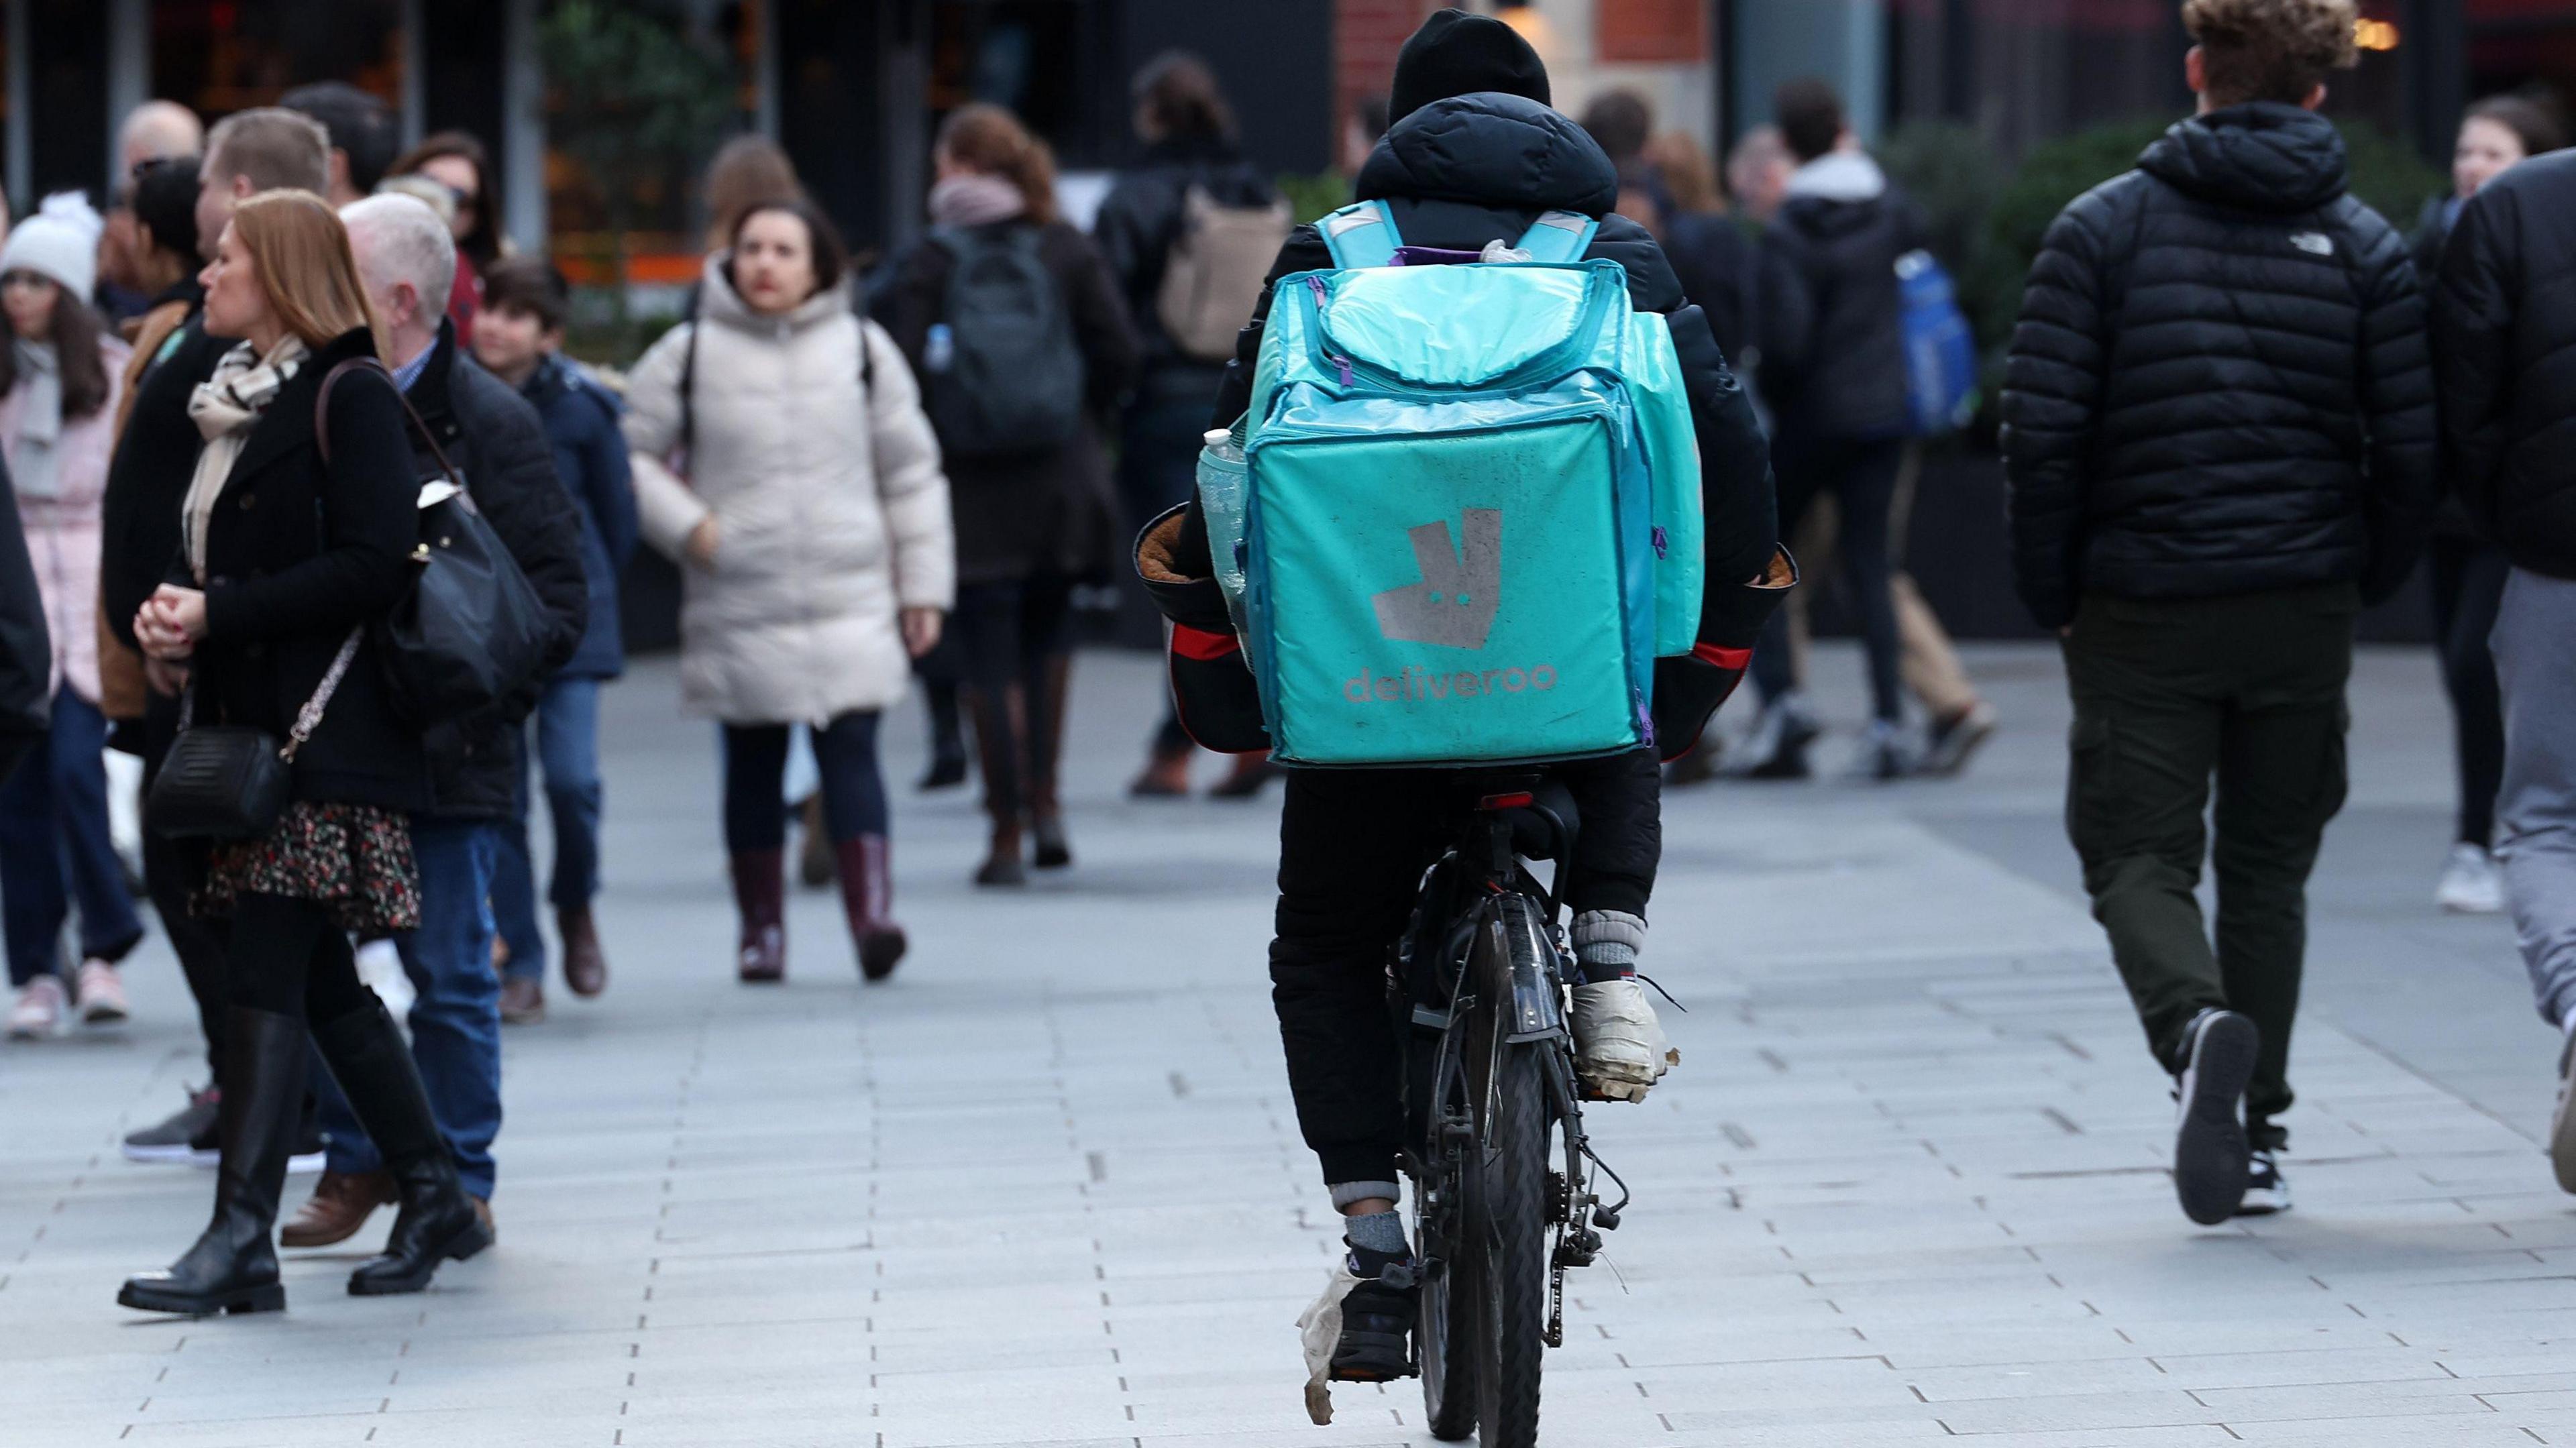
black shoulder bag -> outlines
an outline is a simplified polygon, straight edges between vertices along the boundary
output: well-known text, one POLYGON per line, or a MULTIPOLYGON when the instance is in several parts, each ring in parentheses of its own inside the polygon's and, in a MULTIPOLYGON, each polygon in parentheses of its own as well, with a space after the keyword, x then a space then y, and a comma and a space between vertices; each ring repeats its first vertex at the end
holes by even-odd
POLYGON ((262 836, 275 826, 291 798, 291 767, 296 754, 318 726, 330 700, 351 665, 363 635, 363 626, 351 631, 311 698, 304 704, 283 744, 265 729, 247 725, 196 725, 193 720, 196 686, 193 678, 182 698, 177 737, 150 789, 149 817, 156 832, 174 839, 240 840, 262 836))
MULTIPOLYGON (((433 496, 425 490, 419 512, 420 540, 412 556, 418 571, 414 586, 377 626, 379 662, 392 705, 408 722, 423 726, 498 706, 531 682, 543 666, 547 624, 544 607, 505 544, 475 506, 464 482, 397 386, 404 413, 436 459, 448 490, 433 496)), ((391 375, 373 358, 355 358, 340 363, 326 375, 316 401, 317 440, 326 466, 329 460, 327 410, 332 385, 351 371, 374 371, 392 385, 391 375)))

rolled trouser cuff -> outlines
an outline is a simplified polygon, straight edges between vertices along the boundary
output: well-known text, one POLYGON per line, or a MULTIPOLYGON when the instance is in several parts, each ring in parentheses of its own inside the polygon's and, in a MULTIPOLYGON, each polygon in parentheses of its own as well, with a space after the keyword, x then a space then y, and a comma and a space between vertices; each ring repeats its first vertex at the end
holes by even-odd
POLYGON ((1330 1189, 1331 1201, 1336 1209, 1346 1209, 1357 1202, 1379 1198, 1392 1201, 1400 1199, 1400 1185, 1395 1181, 1354 1181, 1331 1184, 1330 1189))

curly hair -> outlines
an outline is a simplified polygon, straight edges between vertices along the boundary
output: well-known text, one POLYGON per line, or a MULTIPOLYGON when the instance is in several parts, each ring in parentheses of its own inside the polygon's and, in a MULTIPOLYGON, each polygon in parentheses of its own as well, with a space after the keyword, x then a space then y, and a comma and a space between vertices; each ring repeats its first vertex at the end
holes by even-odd
POLYGON ((2302 105, 2331 70, 2357 64, 2356 28, 2359 17, 2355 0, 2183 0, 2182 21, 2201 49, 2205 91, 2213 107, 2256 101, 2302 105))

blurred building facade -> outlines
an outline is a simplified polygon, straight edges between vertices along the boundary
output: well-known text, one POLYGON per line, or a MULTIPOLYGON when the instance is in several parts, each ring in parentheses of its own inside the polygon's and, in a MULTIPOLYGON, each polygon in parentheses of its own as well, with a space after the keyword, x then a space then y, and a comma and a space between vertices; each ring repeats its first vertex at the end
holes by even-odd
MULTIPOLYGON (((1010 104, 1053 142, 1068 170, 1106 169, 1130 154, 1128 78, 1151 55, 1176 45, 1206 54, 1232 90, 1252 157, 1285 175, 1342 166, 1361 100, 1384 94, 1399 43, 1440 0, 0 0, 0 176, 19 205, 52 188, 109 186, 114 120, 147 96, 177 98, 211 117, 272 100, 296 83, 338 78, 382 94, 400 117, 404 138, 461 126, 494 147, 503 215, 518 244, 580 254, 617 219, 627 253, 684 263, 698 243, 688 162, 676 160, 609 207, 566 132, 597 119, 565 113, 550 96, 545 60, 575 10, 666 15, 716 67, 718 130, 759 129, 780 138, 815 192, 865 250, 901 242, 918 228, 930 136, 942 114, 971 99, 1010 104)), ((2008 161, 2038 141, 2095 123, 2182 110, 2176 0, 1466 0, 1518 26, 1550 61, 1560 106, 1574 111, 1609 86, 1636 88, 1656 104, 1660 124, 1719 148, 1766 118, 1772 89, 1789 76, 1820 73, 1841 84, 1865 137, 1909 119, 1965 122, 2008 161)), ((2339 85, 2335 109, 2412 139, 2428 158, 2443 155, 2462 102, 2511 87, 2576 97, 2576 0, 2367 0, 2364 64, 2339 85)))

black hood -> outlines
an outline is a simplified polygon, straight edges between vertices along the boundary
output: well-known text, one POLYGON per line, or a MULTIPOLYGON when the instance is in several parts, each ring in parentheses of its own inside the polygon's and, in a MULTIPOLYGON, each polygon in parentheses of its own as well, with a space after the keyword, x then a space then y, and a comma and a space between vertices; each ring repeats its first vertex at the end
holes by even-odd
POLYGON ((1541 103, 1512 94, 1481 93, 1440 100, 1418 110, 1388 130, 1361 170, 1356 187, 1357 199, 1421 198, 1521 209, 1563 209, 1598 217, 1612 211, 1618 200, 1617 170, 1596 141, 1569 118, 1541 103))
POLYGON ((2345 146, 2334 124, 2311 110, 2275 102, 2251 102, 2178 122, 2141 154, 2139 168, 2196 198, 2254 210, 2292 212, 2312 209, 2342 196, 2348 184, 2345 146))
POLYGON ((1480 92, 1502 92, 1534 100, 1543 105, 1551 101, 1549 82, 1541 57, 1518 32, 1497 19, 1448 8, 1431 15, 1400 49, 1388 103, 1391 124, 1437 101, 1480 92))

